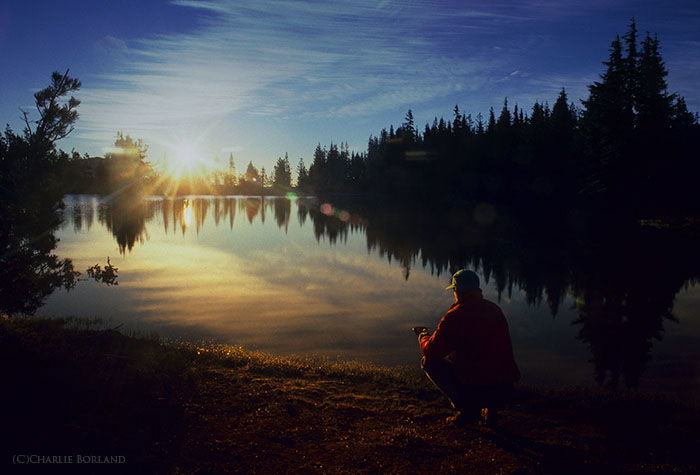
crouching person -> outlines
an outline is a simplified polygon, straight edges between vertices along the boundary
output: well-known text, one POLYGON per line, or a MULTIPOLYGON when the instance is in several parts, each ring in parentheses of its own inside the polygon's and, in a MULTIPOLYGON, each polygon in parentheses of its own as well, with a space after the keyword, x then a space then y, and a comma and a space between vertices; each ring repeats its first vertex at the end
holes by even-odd
POLYGON ((455 415, 446 419, 459 425, 480 422, 494 425, 498 409, 507 402, 513 390, 513 384, 520 379, 520 373, 515 361, 506 318, 498 305, 483 298, 478 275, 468 270, 459 270, 452 276, 452 284, 445 289, 452 289, 456 301, 442 318, 435 332, 431 336, 426 329, 418 337, 423 357, 421 366, 429 378, 449 399, 455 411, 455 415))

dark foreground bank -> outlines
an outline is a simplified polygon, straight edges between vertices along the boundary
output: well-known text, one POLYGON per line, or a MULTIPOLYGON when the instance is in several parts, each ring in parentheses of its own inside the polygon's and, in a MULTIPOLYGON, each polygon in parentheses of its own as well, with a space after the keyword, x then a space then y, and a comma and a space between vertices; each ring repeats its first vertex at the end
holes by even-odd
POLYGON ((0 321, 0 357, 3 379, 1 400, 3 415, 2 465, 30 462, 90 462, 91 472, 116 463, 167 473, 252 472, 456 472, 489 473, 535 472, 574 473, 645 471, 689 473, 700 468, 699 410, 673 401, 632 395, 614 395, 584 390, 550 391, 521 387, 513 404, 503 414, 500 429, 455 428, 442 421, 449 415, 446 400, 427 383, 417 370, 390 369, 361 364, 307 359, 283 359, 222 346, 204 347, 164 345, 155 338, 134 338, 112 330, 94 330, 84 321, 16 319, 0 321))

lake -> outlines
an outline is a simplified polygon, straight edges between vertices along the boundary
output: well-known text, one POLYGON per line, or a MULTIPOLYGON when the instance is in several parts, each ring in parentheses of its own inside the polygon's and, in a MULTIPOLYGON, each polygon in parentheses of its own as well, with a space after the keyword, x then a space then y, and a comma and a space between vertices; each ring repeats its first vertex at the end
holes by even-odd
POLYGON ((86 279, 69 292, 59 290, 51 295, 38 314, 49 316, 99 317, 124 330, 155 333, 166 338, 233 344, 282 355, 324 355, 391 365, 418 365, 419 353, 412 325, 434 326, 452 303, 452 293, 444 290, 453 271, 464 266, 480 274, 485 297, 500 304, 508 318, 514 349, 525 383, 549 386, 571 385, 616 387, 669 393, 695 399, 700 393, 700 294, 697 237, 611 220, 593 225, 571 215, 564 221, 535 213, 527 218, 513 216, 498 206, 486 203, 457 207, 366 200, 362 203, 292 197, 220 197, 152 198, 111 201, 93 195, 66 196, 57 254, 72 259, 78 271, 110 260, 119 270, 118 286, 108 286, 86 279))

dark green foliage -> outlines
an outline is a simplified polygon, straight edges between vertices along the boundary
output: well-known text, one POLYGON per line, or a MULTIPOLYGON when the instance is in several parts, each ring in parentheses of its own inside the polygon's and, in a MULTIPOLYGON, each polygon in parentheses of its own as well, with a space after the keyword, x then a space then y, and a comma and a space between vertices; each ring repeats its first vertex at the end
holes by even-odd
POLYGON ((114 146, 115 151, 105 154, 105 166, 107 181, 102 184, 104 192, 112 194, 125 194, 136 195, 151 193, 149 184, 154 181, 155 174, 150 164, 146 159, 148 147, 141 139, 136 140, 120 131, 116 135, 114 146))
POLYGON ((251 160, 247 167, 244 175, 240 177, 239 181, 254 182, 258 182, 260 175, 258 170, 253 164, 251 160))
POLYGON ((297 187, 301 190, 307 190, 309 187, 309 176, 308 171, 304 163, 303 158, 300 158, 297 168, 297 187))
POLYGON ((78 116, 76 111, 79 101, 72 97, 62 103, 65 96, 79 89, 80 82, 66 74, 53 73, 50 85, 35 94, 36 108, 40 118, 31 122, 28 114, 24 113, 25 127, 22 135, 16 134, 8 127, 0 138, 0 283, 0 315, 30 314, 43 304, 45 298, 57 288, 71 289, 75 284, 78 273, 74 271, 71 261, 52 254, 57 242, 53 232, 60 222, 61 199, 64 191, 59 179, 61 167, 68 163, 69 157, 66 153, 56 150, 54 143, 71 132, 78 116))
POLYGON ((409 109, 406 114, 405 121, 401 128, 402 132, 402 136, 406 139, 408 143, 412 143, 416 138, 417 133, 415 127, 413 114, 411 110, 409 109))
POLYGON ((41 90, 34 94, 36 108, 39 114, 40 118, 34 121, 30 121, 26 112, 23 113, 25 123, 24 138, 28 140, 32 146, 52 147, 55 142, 65 137, 73 131, 73 125, 78 118, 77 108, 81 102, 72 96, 62 105, 61 99, 72 92, 76 91, 82 86, 78 79, 69 77, 67 71, 62 75, 55 71, 51 77, 51 84, 46 88, 41 90), (36 124, 36 128, 32 130, 31 123, 36 124))
POLYGON ((279 157, 274 167, 273 176, 273 182, 277 187, 284 188, 291 188, 291 167, 289 161, 288 155, 286 152, 284 159, 280 158, 279 157))
POLYGON ((236 185, 237 178, 236 175, 236 169, 233 155, 230 153, 228 161, 228 169, 226 173, 224 181, 224 185, 228 187, 232 187, 236 185))
POLYGON ((586 158, 591 166, 590 181, 593 190, 615 206, 638 214, 671 209, 675 205, 687 206, 689 188, 678 186, 693 169, 686 157, 691 151, 691 141, 698 141, 697 122, 684 112, 675 95, 668 93, 666 79, 667 71, 660 53, 659 40, 647 34, 639 47, 636 26, 633 19, 628 32, 624 37, 625 52, 623 56, 621 39, 617 38, 611 45, 610 59, 605 63, 607 68, 600 81, 590 87, 590 96, 584 103, 582 130, 587 153, 586 158), (685 134, 673 126, 680 122, 684 123, 685 134), (692 134, 696 139, 690 140, 692 134))
POLYGON ((107 264, 103 269, 98 263, 86 270, 86 273, 96 281, 101 282, 107 285, 118 285, 117 278, 118 280, 117 268, 111 264, 109 257, 107 259, 107 264))
POLYGON ((261 187, 265 187, 268 183, 268 178, 267 173, 265 167, 262 167, 260 171, 259 183, 261 187))
MULTIPOLYGON (((79 275, 69 259, 60 259, 53 253, 58 241, 53 234, 62 220, 63 194, 70 190, 65 177, 81 177, 75 171, 86 171, 81 167, 86 163, 97 166, 97 171, 106 181, 114 170, 105 164, 108 159, 81 158, 78 154, 69 155, 55 148, 55 142, 69 134, 78 115, 76 109, 80 102, 73 97, 65 99, 67 95, 79 89, 80 82, 66 74, 53 73, 50 86, 34 94, 39 119, 31 121, 28 113, 24 113, 25 127, 22 135, 16 134, 8 127, 0 137, 0 316, 31 315, 41 306, 49 295, 59 288, 70 290, 76 285, 79 275)), ((94 279, 110 285, 116 284, 116 270, 109 261, 106 267, 96 266, 87 271, 94 279)), ((146 149, 141 142, 136 142, 120 133, 116 145, 125 148, 134 148, 142 154, 127 158, 142 164, 146 149)), ((125 167, 121 170, 127 170, 134 167, 125 167)))

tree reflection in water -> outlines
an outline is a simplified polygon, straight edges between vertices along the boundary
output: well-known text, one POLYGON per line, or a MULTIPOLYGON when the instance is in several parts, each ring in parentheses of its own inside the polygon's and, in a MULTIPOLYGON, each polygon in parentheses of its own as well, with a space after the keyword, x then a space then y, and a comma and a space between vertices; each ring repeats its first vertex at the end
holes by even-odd
MULTIPOLYGON (((545 214, 540 212, 510 213, 506 209, 484 203, 469 207, 428 207, 423 204, 369 203, 338 206, 313 199, 296 199, 296 215, 301 226, 310 220, 316 241, 326 240, 332 245, 347 241, 349 233, 360 232, 366 235, 367 250, 402 265, 404 278, 409 279, 411 268, 419 264, 438 277, 464 267, 477 269, 487 282, 493 282, 500 295, 522 290, 530 306, 546 304, 555 318, 567 294, 576 298, 578 338, 590 348, 597 382, 607 386, 636 386, 649 361, 653 340, 662 340, 665 320, 674 320, 673 307, 676 294, 686 286, 695 285, 700 277, 700 259, 693 235, 643 227, 636 222, 568 213, 545 214)), ((104 202, 99 207, 99 218, 114 236, 122 253, 147 239, 146 223, 160 214, 166 232, 179 230, 184 234, 192 225, 198 233, 210 213, 217 226, 226 223, 232 230, 237 210, 243 211, 250 224, 259 218, 262 223, 267 209, 273 214, 276 225, 287 232, 293 205, 288 198, 218 197, 211 198, 129 200, 104 202)), ((74 228, 91 221, 89 207, 80 207, 72 212, 74 228)))

